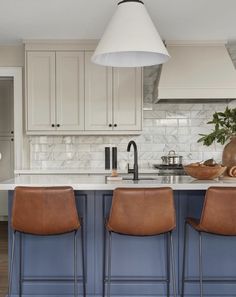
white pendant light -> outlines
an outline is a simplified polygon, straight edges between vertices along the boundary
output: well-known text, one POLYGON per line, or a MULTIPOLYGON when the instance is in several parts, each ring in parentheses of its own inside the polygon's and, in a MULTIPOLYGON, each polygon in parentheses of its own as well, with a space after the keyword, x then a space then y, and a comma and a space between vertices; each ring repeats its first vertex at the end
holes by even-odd
POLYGON ((121 67, 138 67, 162 64, 166 62, 170 57, 142 1, 138 0, 124 0, 120 2, 119 1, 117 10, 106 29, 100 41, 92 58, 94 63, 106 66, 121 67))

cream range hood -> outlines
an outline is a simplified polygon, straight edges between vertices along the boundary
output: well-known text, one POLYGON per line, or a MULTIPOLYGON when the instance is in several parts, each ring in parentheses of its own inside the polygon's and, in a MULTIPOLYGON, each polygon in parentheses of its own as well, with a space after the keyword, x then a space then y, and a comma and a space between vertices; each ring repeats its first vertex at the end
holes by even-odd
POLYGON ((163 65, 160 76, 154 96, 156 104, 158 101, 181 100, 179 99, 195 101, 200 99, 211 100, 223 100, 236 99, 236 71, 232 61, 226 48, 225 43, 221 42, 213 43, 194 43, 167 43, 167 48, 171 58, 167 63, 163 65))

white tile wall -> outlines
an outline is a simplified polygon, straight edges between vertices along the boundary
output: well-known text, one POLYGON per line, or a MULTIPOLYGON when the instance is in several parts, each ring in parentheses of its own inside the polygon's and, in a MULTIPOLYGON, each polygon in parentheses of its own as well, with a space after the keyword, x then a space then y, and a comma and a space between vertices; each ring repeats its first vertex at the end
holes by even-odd
MULTIPOLYGON (((30 146, 30 167, 33 169, 76 169, 104 169, 104 146, 118 146, 118 164, 119 168, 124 169, 129 159, 132 163, 132 153, 126 153, 127 143, 132 139, 136 141, 138 145, 139 157, 139 166, 142 168, 151 168, 152 164, 161 162, 161 156, 168 153, 168 151, 174 149, 176 152, 184 157, 185 162, 198 161, 214 157, 217 161, 221 160, 223 146, 216 144, 206 147, 198 143, 199 133, 208 133, 211 129, 210 125, 206 124, 210 119, 215 111, 220 111, 225 109, 226 103, 197 104, 185 103, 174 104, 168 103, 163 103, 153 104, 155 93, 155 87, 157 80, 157 66, 145 68, 144 75, 144 122, 143 133, 139 136, 43 136, 32 136, 29 138, 30 146)), ((229 49, 232 58, 236 65, 236 45, 232 45, 229 49)), ((236 107, 236 101, 229 102, 229 107, 236 107)))

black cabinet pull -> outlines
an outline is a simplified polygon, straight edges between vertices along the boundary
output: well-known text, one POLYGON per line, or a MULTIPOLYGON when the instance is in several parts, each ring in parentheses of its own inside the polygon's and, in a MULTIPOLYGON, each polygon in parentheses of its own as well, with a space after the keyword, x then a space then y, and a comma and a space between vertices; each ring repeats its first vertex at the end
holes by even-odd
POLYGON ((117 127, 117 124, 114 124, 114 127, 117 127))
POLYGON ((112 127, 112 124, 109 124, 109 127, 112 127))
POLYGON ((14 131, 11 131, 11 134, 14 134, 14 131))
POLYGON ((55 127, 55 125, 53 124, 50 126, 55 127))
POLYGON ((60 127, 60 124, 57 124, 57 127, 60 127))

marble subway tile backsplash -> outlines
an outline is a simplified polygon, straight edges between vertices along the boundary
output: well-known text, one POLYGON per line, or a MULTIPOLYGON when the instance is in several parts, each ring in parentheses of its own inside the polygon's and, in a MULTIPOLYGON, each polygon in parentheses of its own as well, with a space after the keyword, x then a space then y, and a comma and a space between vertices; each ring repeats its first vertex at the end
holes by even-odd
MULTIPOLYGON (((29 137, 30 147, 30 164, 32 169, 99 169, 104 170, 104 150, 105 146, 118 146, 118 165, 120 169, 125 169, 128 162, 132 162, 132 153, 128 153, 126 150, 128 142, 132 139, 136 141, 138 145, 139 155, 139 166, 144 169, 151 168, 154 163, 160 163, 162 155, 173 149, 179 154, 183 156, 185 162, 198 161, 213 157, 220 162, 223 146, 215 144, 210 147, 206 147, 198 143, 199 133, 208 133, 211 129, 210 125, 206 124, 211 117, 214 111, 224 110, 227 103, 208 104, 192 104, 188 103, 172 104, 160 104, 153 104, 149 110, 144 110, 143 133, 138 136, 36 136, 29 137)), ((236 107, 235 100, 227 104, 232 107, 236 107)))

